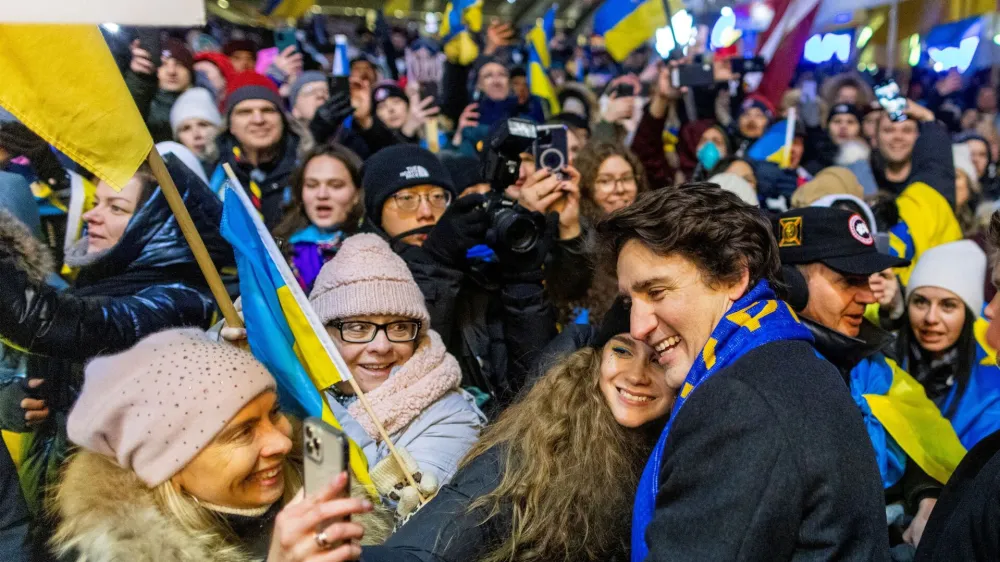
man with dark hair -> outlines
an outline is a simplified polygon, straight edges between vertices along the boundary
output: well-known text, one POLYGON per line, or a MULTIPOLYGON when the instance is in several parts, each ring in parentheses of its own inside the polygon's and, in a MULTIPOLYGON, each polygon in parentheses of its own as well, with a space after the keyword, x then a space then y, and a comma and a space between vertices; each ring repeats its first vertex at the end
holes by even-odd
POLYGON ((778 249, 767 220, 756 210, 713 184, 688 184, 644 193, 634 204, 613 214, 599 225, 599 233, 616 258, 620 292, 631 302, 631 337, 650 346, 666 373, 668 385, 679 392, 673 411, 645 468, 637 491, 633 515, 632 555, 634 560, 663 561, 744 560, 886 560, 887 540, 879 475, 863 424, 838 371, 815 355, 809 333, 772 288, 779 274, 778 249))
MULTIPOLYGON (((945 487, 926 527, 914 560, 921 562, 964 562, 972 560, 1000 560, 1000 498, 1000 432, 996 432, 981 441, 972 448, 959 465, 945 487)), ((990 277, 995 286, 1000 287, 1000 266, 995 259, 1000 248, 1000 211, 992 215, 987 237, 993 265, 990 277)), ((994 349, 1000 348, 1000 322, 996 319, 1000 310, 1000 292, 986 307, 985 316, 990 322, 985 338, 988 345, 994 349)))

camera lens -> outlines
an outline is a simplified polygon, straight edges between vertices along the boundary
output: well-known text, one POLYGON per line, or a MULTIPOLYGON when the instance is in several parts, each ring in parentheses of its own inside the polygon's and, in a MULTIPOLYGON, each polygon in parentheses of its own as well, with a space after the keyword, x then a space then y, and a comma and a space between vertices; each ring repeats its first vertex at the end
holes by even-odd
POLYGON ((510 210, 506 210, 496 215, 496 225, 499 240, 504 246, 517 253, 523 253, 533 250, 538 240, 538 229, 536 224, 531 218, 510 210))

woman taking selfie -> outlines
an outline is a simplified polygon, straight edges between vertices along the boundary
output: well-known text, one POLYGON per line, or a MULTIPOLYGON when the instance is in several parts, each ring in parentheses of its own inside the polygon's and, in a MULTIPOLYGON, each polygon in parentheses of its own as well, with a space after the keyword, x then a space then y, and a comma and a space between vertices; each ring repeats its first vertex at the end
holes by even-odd
POLYGON ((338 144, 327 144, 318 146, 305 155, 301 164, 294 174, 292 184, 292 204, 281 223, 273 231, 274 238, 285 241, 289 264, 304 291, 308 293, 323 265, 333 257, 346 237, 356 233, 364 213, 361 185, 361 161, 352 151, 338 144))
MULTIPOLYGON (((86 225, 85 235, 65 254, 66 263, 79 269, 73 287, 60 292, 36 278, 24 264, 33 258, 20 251, 22 245, 3 245, 0 256, 0 334, 5 341, 29 352, 26 383, 0 385, 0 402, 8 412, 16 411, 18 426, 2 428, 28 433, 25 458, 20 468, 22 486, 33 514, 36 548, 45 538, 43 494, 56 479, 68 445, 65 439, 65 419, 79 392, 83 364, 95 355, 125 350, 144 336, 170 327, 191 326, 207 327, 216 309, 211 293, 149 167, 144 165, 119 191, 102 181, 97 185, 95 206, 81 216, 86 225)), ((195 174, 172 155, 164 159, 214 263, 220 268, 233 263, 232 250, 218 231, 222 205, 195 174)))
POLYGON ((553 367, 521 400, 509 407, 469 453, 455 479, 382 546, 364 549, 361 559, 367 562, 496 561, 627 561, 632 502, 643 465, 671 409, 678 389, 670 388, 651 348, 629 337, 629 312, 619 303, 614 304, 591 343, 553 367))
POLYGON ((987 257, 974 242, 966 240, 935 247, 923 254, 913 270, 907 290, 907 312, 898 343, 898 354, 904 359, 903 366, 923 385, 928 397, 938 405, 942 413, 951 423, 963 445, 969 450, 983 438, 1000 429, 1000 370, 994 361, 995 353, 983 339, 988 321, 980 317, 984 304, 982 280, 986 274, 987 257))
POLYGON ((62 520, 50 544, 63 560, 128 560, 138 562, 340 561, 356 558, 362 534, 370 541, 384 535, 367 499, 342 497, 348 484, 342 473, 315 496, 302 499, 300 468, 293 459, 292 425, 278 410, 275 382, 264 366, 246 351, 210 340, 198 329, 174 329, 154 334, 123 353, 97 358, 88 365, 81 395, 67 422, 68 437, 81 448, 69 461, 53 502, 62 520), (323 525, 324 520, 351 515, 352 521, 323 525))
POLYGON ((486 421, 471 395, 460 389, 461 373, 457 360, 447 352, 439 334, 432 330, 423 295, 403 260, 376 234, 360 234, 347 239, 336 256, 321 270, 309 299, 351 372, 395 446, 407 458, 408 469, 419 484, 420 491, 411 486, 349 384, 343 382, 328 391, 330 405, 348 436, 365 451, 374 485, 396 511, 401 521, 417 506, 419 495, 428 497, 452 478, 462 457, 475 444, 486 421))

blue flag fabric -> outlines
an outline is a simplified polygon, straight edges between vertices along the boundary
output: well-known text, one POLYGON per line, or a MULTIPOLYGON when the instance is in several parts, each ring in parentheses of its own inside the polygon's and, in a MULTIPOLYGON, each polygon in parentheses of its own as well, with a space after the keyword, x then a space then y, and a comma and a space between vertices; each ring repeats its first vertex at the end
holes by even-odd
POLYGON ((941 406, 964 446, 969 449, 985 437, 1000 430, 1000 369, 997 365, 996 352, 985 342, 985 334, 990 322, 981 317, 976 320, 973 331, 976 339, 976 355, 967 385, 961 397, 957 398, 957 387, 952 389, 941 406), (952 403, 957 399, 958 403, 952 409, 952 403))
MULTIPOLYGON (((635 49, 655 36, 657 30, 667 24, 667 14, 662 0, 606 0, 595 13, 593 25, 594 33, 604 37, 606 50, 617 61, 623 61, 635 49)), ((671 11, 675 9, 672 4, 671 11)))
POLYGON ((673 407, 670 417, 662 432, 641 476, 634 503, 632 531, 632 562, 640 562, 646 559, 649 551, 645 541, 645 530, 651 520, 655 509, 660 469, 665 446, 673 421, 691 393, 704 381, 733 363, 749 351, 769 343, 786 340, 814 341, 811 333, 802 325, 788 304, 778 300, 768 283, 763 280, 733 305, 728 313, 715 328, 701 353, 692 366, 673 407))

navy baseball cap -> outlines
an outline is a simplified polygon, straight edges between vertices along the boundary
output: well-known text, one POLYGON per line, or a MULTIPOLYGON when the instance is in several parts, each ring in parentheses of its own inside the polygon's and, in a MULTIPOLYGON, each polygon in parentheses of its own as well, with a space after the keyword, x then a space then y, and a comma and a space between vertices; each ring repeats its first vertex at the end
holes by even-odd
POLYGON ((869 226, 861 215, 844 209, 817 207, 808 207, 783 213, 778 219, 775 232, 778 242, 780 259, 783 265, 799 265, 819 262, 842 274, 855 275, 869 275, 891 268, 908 266, 910 261, 878 252, 875 238, 869 226))

